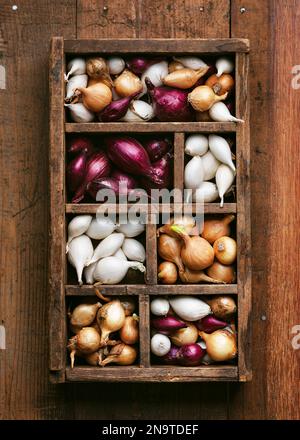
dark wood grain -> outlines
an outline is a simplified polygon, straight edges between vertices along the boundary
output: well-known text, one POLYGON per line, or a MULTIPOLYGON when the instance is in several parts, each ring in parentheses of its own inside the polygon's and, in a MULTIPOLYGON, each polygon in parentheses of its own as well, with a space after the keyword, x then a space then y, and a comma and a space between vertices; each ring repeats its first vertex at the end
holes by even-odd
POLYGON ((190 53, 194 54, 201 53, 205 54, 216 53, 224 53, 249 52, 249 43, 247 39, 195 39, 177 38, 173 40, 171 39, 166 40, 157 38, 147 39, 139 39, 135 41, 134 39, 124 39, 120 38, 115 40, 111 39, 92 39, 77 41, 79 40, 65 40, 65 47, 66 53, 105 53, 150 53, 169 54, 173 52, 184 53, 182 54, 190 53))
POLYGON ((192 132, 196 130, 203 132, 235 132, 237 127, 236 123, 227 122, 223 123, 217 122, 174 122, 168 123, 162 122, 140 123, 126 123, 122 122, 108 123, 93 122, 91 123, 66 123, 66 133, 91 133, 114 132, 140 132, 138 133, 147 132, 181 132, 183 131, 192 132))

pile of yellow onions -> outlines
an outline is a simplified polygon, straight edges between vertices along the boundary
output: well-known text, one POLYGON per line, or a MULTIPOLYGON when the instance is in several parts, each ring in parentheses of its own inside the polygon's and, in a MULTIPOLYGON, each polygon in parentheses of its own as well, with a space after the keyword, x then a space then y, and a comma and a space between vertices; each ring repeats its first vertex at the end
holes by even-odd
POLYGON ((70 352, 71 366, 73 369, 75 360, 75 356, 82 358, 89 364, 95 366, 104 366, 110 363, 115 363, 119 365, 130 365, 134 363, 137 357, 138 351, 136 345, 139 339, 139 317, 134 313, 136 306, 135 302, 130 298, 118 298, 108 299, 96 291, 100 299, 106 302, 103 306, 100 302, 94 303, 84 303, 77 305, 69 315, 70 325, 70 331, 75 335, 70 338, 68 344, 68 348, 70 352))
POLYGON ((214 284, 219 283, 230 284, 235 282, 236 278, 235 268, 234 264, 237 256, 237 247, 236 242, 231 236, 230 225, 236 217, 233 215, 227 215, 221 218, 212 217, 204 221, 203 229, 200 235, 195 225, 194 219, 188 216, 176 220, 172 219, 170 223, 159 228, 157 232, 158 238, 158 253, 162 261, 160 263, 158 267, 158 280, 164 284, 174 284, 180 279, 182 283, 188 283, 192 284, 201 283, 210 283, 214 284))

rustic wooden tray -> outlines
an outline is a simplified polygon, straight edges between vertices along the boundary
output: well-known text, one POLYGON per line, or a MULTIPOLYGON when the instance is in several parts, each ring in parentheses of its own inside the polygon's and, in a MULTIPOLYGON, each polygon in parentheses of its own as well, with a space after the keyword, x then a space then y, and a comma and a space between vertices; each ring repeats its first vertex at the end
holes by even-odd
POLYGON ((244 39, 155 40, 65 40, 59 37, 54 37, 51 42, 50 71, 50 270, 50 296, 49 319, 50 355, 50 377, 53 382, 100 381, 172 382, 185 381, 247 381, 251 379, 250 347, 251 277, 250 242, 250 173, 249 106, 248 89, 249 41, 244 39), (146 263, 147 271, 144 285, 127 285, 105 286, 100 290, 107 295, 136 295, 138 299, 140 320, 140 352, 138 365, 127 367, 104 367, 78 366, 73 369, 69 367, 66 350, 67 334, 66 302, 72 297, 94 296, 93 286, 67 285, 67 267, 65 250, 67 214, 93 213, 97 211, 98 204, 67 204, 65 184, 65 133, 103 133, 123 132, 132 133, 165 132, 174 135, 174 186, 183 189, 184 151, 184 141, 185 133, 193 132, 212 133, 231 133, 235 135, 236 143, 236 203, 225 203, 223 209, 216 203, 205 204, 204 212, 208 214, 219 214, 232 213, 236 214, 236 230, 238 250, 237 267, 237 285, 181 285, 163 286, 157 284, 156 225, 146 225, 147 258, 146 263), (229 53, 235 55, 236 97, 236 116, 244 120, 244 124, 210 122, 168 123, 151 122, 147 123, 66 123, 63 103, 65 91, 64 81, 65 59, 67 55, 86 54, 115 54, 145 53, 162 54, 224 54, 229 53), (183 367, 150 365, 150 346, 149 301, 151 295, 180 294, 212 295, 225 293, 235 296, 238 306, 238 343, 239 353, 236 365, 215 365, 195 367, 183 367))

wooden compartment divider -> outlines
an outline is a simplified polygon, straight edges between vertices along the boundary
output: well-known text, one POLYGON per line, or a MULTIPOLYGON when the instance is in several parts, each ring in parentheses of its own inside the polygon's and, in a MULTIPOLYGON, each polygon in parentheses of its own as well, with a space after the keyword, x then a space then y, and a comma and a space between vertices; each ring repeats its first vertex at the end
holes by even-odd
MULTIPOLYGON (((250 158, 248 80, 248 63, 249 41, 242 39, 197 40, 67 40, 56 36, 51 42, 50 65, 50 294, 49 321, 50 353, 50 377, 53 382, 117 381, 155 382, 204 381, 246 381, 251 379, 250 332, 251 295, 250 174, 250 158), (146 224, 146 267, 145 284, 133 284, 109 286, 101 286, 101 293, 114 296, 133 295, 137 297, 139 308, 140 338, 139 345, 139 362, 131 367, 109 366, 104 368, 87 366, 76 366, 72 370, 67 364, 67 323, 66 308, 67 302, 77 298, 93 297, 95 293, 94 286, 70 284, 67 278, 67 267, 65 249, 66 242, 67 216, 79 214, 96 214, 99 205, 95 203, 72 204, 66 199, 65 180, 65 137, 70 133, 100 134, 116 132, 139 133, 171 133, 174 141, 174 187, 183 190, 184 158, 184 144, 186 133, 231 133, 235 135, 236 147, 236 203, 225 203, 222 209, 217 202, 204 205, 204 214, 236 214, 236 230, 238 250, 237 269, 237 283, 229 285, 157 285, 157 225, 153 222, 146 224), (132 53, 179 54, 190 53, 215 55, 228 53, 235 56, 236 98, 236 116, 243 119, 244 123, 195 122, 145 123, 71 123, 65 121, 64 98, 64 76, 66 57, 73 54, 89 54, 93 53, 111 53, 128 54, 132 53), (239 350, 237 365, 215 365, 195 367, 160 366, 151 364, 150 353, 150 313, 149 308, 151 296, 162 295, 215 295, 219 294, 235 295, 238 306, 238 344, 239 350)), ((169 207, 160 202, 154 207, 142 206, 141 210, 150 218, 168 210, 173 214, 183 201, 176 195, 174 204, 169 207)), ((133 205, 109 205, 120 213, 125 212, 133 205)), ((194 203, 191 210, 195 212, 196 207, 194 203)))

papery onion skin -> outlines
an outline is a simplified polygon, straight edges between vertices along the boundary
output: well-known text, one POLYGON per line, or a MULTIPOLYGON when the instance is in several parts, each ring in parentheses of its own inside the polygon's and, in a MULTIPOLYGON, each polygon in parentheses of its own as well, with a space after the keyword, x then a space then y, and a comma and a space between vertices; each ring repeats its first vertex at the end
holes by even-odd
POLYGON ((222 218, 213 218, 204 220, 203 230, 201 236, 206 239, 209 243, 213 244, 217 239, 223 236, 230 236, 230 223, 235 219, 235 215, 229 214, 222 218))
POLYGON ((223 295, 225 296, 217 296, 212 299, 213 300, 208 300, 208 302, 211 308, 213 314, 219 319, 227 320, 231 319, 234 314, 236 313, 237 309, 236 303, 235 303, 234 299, 229 296, 223 295))
POLYGON ((122 343, 123 344, 118 344, 113 347, 112 348, 109 354, 110 355, 99 364, 102 366, 104 366, 110 363, 118 363, 116 364, 121 365, 125 366, 128 365, 132 365, 135 361, 137 357, 137 350, 133 347, 129 345, 122 343))
POLYGON ((222 236, 224 237, 221 237, 215 241, 213 246, 215 253, 215 255, 219 262, 223 264, 228 265, 232 264, 236 260, 237 254, 237 248, 236 241, 230 237, 226 236, 222 236))
POLYGON ((171 237, 166 234, 161 234, 158 240, 158 253, 161 258, 167 261, 169 261, 175 263, 180 271, 184 271, 184 267, 180 257, 180 255, 182 244, 177 238, 171 237))
POLYGON ((205 354, 206 351, 196 343, 192 343, 194 344, 187 344, 180 347, 177 353, 178 364, 179 363, 185 366, 195 366, 200 365, 201 361, 201 360, 205 354))
POLYGON ((143 145, 148 154, 149 158, 151 162, 155 162, 162 158, 171 148, 171 143, 167 138, 163 139, 155 138, 154 139, 150 139, 143 142, 143 145))
POLYGON ((228 265, 224 265, 216 261, 209 267, 208 267, 206 271, 208 276, 212 278, 217 280, 222 281, 227 284, 233 284, 236 279, 236 274, 233 266, 228 265))
POLYGON ((174 364, 178 364, 178 360, 177 356, 179 349, 179 347, 173 346, 172 345, 168 353, 162 357, 160 358, 163 363, 170 365, 174 364))
POLYGON ((200 337, 205 341, 206 345, 206 350, 211 359, 217 362, 222 362, 231 360, 235 358, 237 354, 237 347, 236 338, 234 334, 225 329, 215 331, 211 335, 204 332, 199 332, 200 337))
POLYGON ((114 84, 115 90, 117 94, 121 97, 126 97, 137 93, 142 91, 143 86, 141 81, 140 78, 130 71, 126 69, 115 79, 114 84))
POLYGON ((136 56, 126 61, 127 66, 130 71, 137 75, 141 75, 145 70, 153 64, 160 62, 163 58, 148 58, 141 56, 136 56))
POLYGON ((97 322, 99 327, 101 331, 101 338, 100 345, 104 347, 107 343, 110 334, 117 331, 121 329, 125 322, 125 313, 124 309, 119 300, 113 300, 100 308, 97 314, 97 322))
POLYGON ((87 158, 87 156, 85 152, 81 152, 67 165, 66 174, 67 184, 70 191, 73 192, 77 191, 80 186, 83 182, 86 174, 87 158))
POLYGON ((73 311, 70 318, 70 324, 74 326, 79 326, 83 327, 90 326, 96 317, 98 309, 102 306, 99 302, 95 304, 79 304, 73 311))
POLYGON ((168 317, 156 317, 151 320, 151 324, 156 330, 161 331, 166 331, 166 332, 178 330, 178 329, 183 328, 187 326, 185 322, 180 320, 177 318, 170 316, 166 316, 168 317))
POLYGON ((129 345, 137 343, 139 338, 139 329, 138 318, 135 316, 127 316, 123 325, 121 329, 120 330, 120 336, 121 340, 126 344, 130 344, 129 345))
POLYGON ((127 136, 122 137, 112 136, 106 140, 108 156, 113 163, 118 167, 130 174, 137 175, 145 175, 152 181, 157 184, 161 184, 162 180, 156 174, 152 166, 147 153, 143 146, 135 139, 127 136))
POLYGON ((86 189, 88 184, 95 179, 108 176, 110 173, 111 168, 107 155, 103 152, 94 152, 89 158, 86 165, 86 174, 83 182, 72 199, 72 203, 77 203, 81 201, 84 197, 86 189))
POLYGON ((147 77, 145 80, 149 93, 152 98, 155 116, 162 122, 175 121, 183 122, 186 121, 192 121, 194 118, 192 110, 188 102, 188 92, 181 90, 173 88, 167 87, 154 87, 150 80, 147 77))
POLYGON ((88 354, 93 352, 99 349, 100 345, 100 336, 98 332, 92 327, 85 327, 75 336, 76 340, 76 344, 79 350, 84 354, 88 354))
POLYGON ((215 74, 213 75, 212 75, 206 80, 205 85, 206 85, 212 88, 214 92, 218 95, 221 95, 232 90, 234 86, 234 80, 231 75, 227 74, 223 74, 219 77, 218 78, 215 74))
POLYGON ((84 152, 89 156, 90 154, 94 152, 94 147, 93 143, 89 138, 82 136, 78 137, 76 137, 71 139, 67 141, 67 152, 71 154, 75 154, 79 153, 84 152))
POLYGON ((206 333, 210 334, 219 329, 221 329, 227 326, 228 324, 227 322, 221 321, 214 316, 212 315, 207 315, 207 316, 203 318, 199 321, 195 323, 200 331, 204 331, 206 333))
POLYGON ((111 102, 102 112, 98 114, 98 119, 103 122, 114 122, 119 120, 123 117, 124 117, 129 107, 130 103, 138 94, 138 92, 136 92, 129 96, 111 102))
POLYGON ((188 344, 195 344, 198 338, 198 330, 197 328, 194 324, 186 322, 187 328, 183 328, 176 331, 170 336, 171 342, 177 346, 182 346, 188 344))
POLYGON ((155 315, 156 316, 166 316, 168 313, 170 309, 170 305, 167 299, 163 298, 156 298, 151 301, 150 306, 151 313, 155 315))
POLYGON ((177 268, 175 264, 171 262, 165 261, 158 266, 158 276, 157 274, 159 281, 163 284, 175 284, 177 280, 178 276, 177 272, 177 268))

